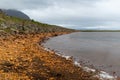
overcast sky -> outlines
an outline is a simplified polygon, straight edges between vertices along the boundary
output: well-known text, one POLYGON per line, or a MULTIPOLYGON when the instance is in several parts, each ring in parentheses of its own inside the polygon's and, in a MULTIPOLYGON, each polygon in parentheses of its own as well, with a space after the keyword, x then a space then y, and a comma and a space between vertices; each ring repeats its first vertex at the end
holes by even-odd
POLYGON ((30 16, 30 18, 34 19, 41 22, 48 23, 52 24, 61 25, 65 27, 80 29, 82 28, 87 29, 120 29, 120 0, 0 0, 0 6, 1 8, 10 9, 17 9, 22 11, 28 15, 30 16))

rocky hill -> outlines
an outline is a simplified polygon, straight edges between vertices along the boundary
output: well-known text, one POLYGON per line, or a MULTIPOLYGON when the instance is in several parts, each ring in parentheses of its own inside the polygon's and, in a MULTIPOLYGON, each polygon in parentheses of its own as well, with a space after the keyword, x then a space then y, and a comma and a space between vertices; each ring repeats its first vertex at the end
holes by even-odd
POLYGON ((50 32, 61 32, 70 31, 74 31, 71 29, 69 29, 61 27, 55 25, 51 25, 38 22, 37 22, 33 20, 28 20, 15 17, 9 16, 5 14, 3 13, 5 12, 0 11, 0 33, 3 32, 1 33, 5 32, 3 33, 16 34, 20 34, 35 33, 42 33, 47 32, 45 33, 50 32))

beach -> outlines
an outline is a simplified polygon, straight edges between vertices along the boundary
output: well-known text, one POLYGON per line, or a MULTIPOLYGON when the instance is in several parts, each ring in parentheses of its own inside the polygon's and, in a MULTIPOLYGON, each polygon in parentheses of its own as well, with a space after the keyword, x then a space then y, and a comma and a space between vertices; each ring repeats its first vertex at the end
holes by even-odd
POLYGON ((7 79, 12 80, 39 80, 37 79, 44 80, 99 80, 98 78, 94 77, 93 76, 97 73, 93 72, 87 72, 85 71, 81 68, 77 66, 75 66, 72 59, 66 60, 66 58, 64 58, 55 54, 54 52, 51 52, 44 50, 40 43, 44 41, 44 39, 49 38, 47 37, 52 37, 57 35, 66 34, 66 33, 61 32, 63 33, 57 32, 59 33, 51 33, 33 34, 21 35, 1 37, 0 40, 1 43, 0 44, 0 79, 3 80, 7 79))

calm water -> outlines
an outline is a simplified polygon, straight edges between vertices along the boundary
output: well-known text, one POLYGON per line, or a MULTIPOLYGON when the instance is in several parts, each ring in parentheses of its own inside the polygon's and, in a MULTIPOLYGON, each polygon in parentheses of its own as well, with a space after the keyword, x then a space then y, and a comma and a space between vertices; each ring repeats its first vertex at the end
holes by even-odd
POLYGON ((114 72, 115 72, 117 73, 115 74, 120 76, 120 32, 76 32, 78 33, 67 34, 69 35, 64 35, 52 38, 45 43, 44 46, 51 49, 62 52, 62 54, 70 56, 73 56, 76 60, 81 62, 81 64, 85 66, 94 67, 100 70, 103 70, 112 74, 114 72), (94 63, 94 66, 90 66, 93 65, 94 63))

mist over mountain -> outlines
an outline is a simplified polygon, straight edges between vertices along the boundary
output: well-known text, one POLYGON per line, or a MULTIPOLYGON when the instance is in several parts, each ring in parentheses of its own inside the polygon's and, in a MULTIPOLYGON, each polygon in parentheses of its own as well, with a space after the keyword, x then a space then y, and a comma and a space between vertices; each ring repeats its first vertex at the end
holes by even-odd
POLYGON ((22 12, 17 10, 9 9, 1 9, 5 14, 11 16, 23 19, 25 19, 29 20, 30 19, 29 16, 22 12))

